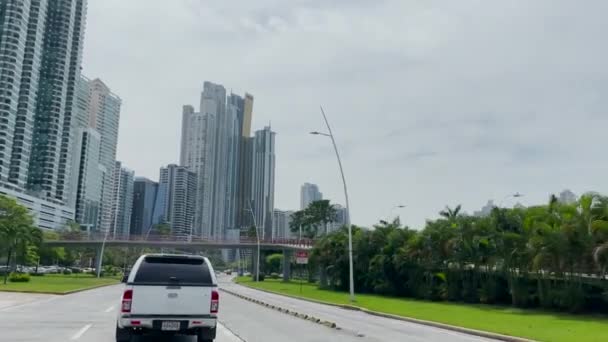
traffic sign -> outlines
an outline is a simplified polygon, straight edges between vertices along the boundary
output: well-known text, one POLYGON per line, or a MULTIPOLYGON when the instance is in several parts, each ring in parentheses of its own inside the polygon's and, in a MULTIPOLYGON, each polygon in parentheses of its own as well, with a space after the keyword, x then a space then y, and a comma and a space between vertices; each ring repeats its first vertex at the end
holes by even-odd
POLYGON ((309 256, 308 251, 296 251, 295 256, 296 254, 296 263, 299 264, 308 264, 308 260, 309 256))

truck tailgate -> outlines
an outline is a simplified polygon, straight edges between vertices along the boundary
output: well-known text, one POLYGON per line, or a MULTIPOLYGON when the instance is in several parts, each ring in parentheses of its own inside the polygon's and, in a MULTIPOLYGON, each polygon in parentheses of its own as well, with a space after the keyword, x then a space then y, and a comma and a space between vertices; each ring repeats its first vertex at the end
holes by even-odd
POLYGON ((143 314, 184 315, 209 315, 210 311, 212 287, 208 286, 175 286, 153 285, 145 285, 143 286, 133 286, 133 297, 131 311, 133 315, 143 314))

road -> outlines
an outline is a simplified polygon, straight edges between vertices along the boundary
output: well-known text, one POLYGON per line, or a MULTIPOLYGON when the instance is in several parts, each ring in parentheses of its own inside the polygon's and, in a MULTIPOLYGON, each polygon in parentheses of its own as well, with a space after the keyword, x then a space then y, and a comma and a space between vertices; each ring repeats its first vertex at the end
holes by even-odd
MULTIPOLYGON (((265 301, 280 303, 318 317, 336 322, 343 330, 333 329, 263 307, 222 292, 220 303, 220 323, 216 342, 277 342, 281 341, 300 342, 342 341, 350 342, 409 341, 488 341, 480 338, 452 332, 368 315, 361 313, 311 303, 264 293, 232 284, 223 279, 220 285, 231 290, 256 296, 265 301)), ((115 318, 123 285, 116 285, 65 296, 52 296, 0 293, 0 330, 2 334, 2 341, 13 342, 66 342, 75 341, 98 342, 114 342, 115 318)), ((196 339, 188 337, 170 339, 171 342, 190 342, 196 339)), ((140 338, 139 341, 158 341, 158 339, 140 338)))

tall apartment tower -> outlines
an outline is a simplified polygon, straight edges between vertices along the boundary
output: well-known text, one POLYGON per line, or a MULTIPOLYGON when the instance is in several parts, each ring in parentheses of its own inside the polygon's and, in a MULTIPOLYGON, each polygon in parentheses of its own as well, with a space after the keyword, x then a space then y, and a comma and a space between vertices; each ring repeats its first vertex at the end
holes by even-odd
POLYGON ((252 196, 253 210, 255 214, 256 226, 261 230, 263 239, 268 239, 273 237, 273 227, 272 223, 273 219, 274 203, 275 167, 275 133, 268 126, 261 130, 256 131, 253 142, 252 183, 252 196))
POLYGON ((159 220, 157 222, 170 223, 172 235, 186 240, 193 232, 195 217, 195 209, 197 205, 196 201, 198 188, 196 184, 197 180, 197 175, 185 167, 172 164, 160 169, 160 173, 157 199, 153 216, 153 220, 159 220))
POLYGON ((197 204, 195 216, 194 234, 207 239, 227 239, 229 235, 235 235, 231 231, 242 227, 244 211, 251 199, 252 154, 253 150, 250 136, 253 102, 253 96, 247 93, 244 97, 234 94, 227 95, 224 86, 205 81, 198 113, 193 106, 187 105, 183 107, 180 164, 197 174, 197 204))
POLYGON ((134 172, 123 167, 121 161, 116 161, 113 171, 114 175, 113 190, 113 196, 111 218, 111 229, 110 231, 115 238, 128 238, 130 234, 130 226, 133 201, 133 192, 134 172))
POLYGON ((67 218, 74 219, 73 207, 68 205, 70 194, 77 192, 72 171, 72 158, 75 152, 74 131, 74 98, 76 83, 80 73, 87 4, 87 0, 0 0, 0 90, 0 187, 3 193, 14 196, 21 201, 32 201, 36 204, 30 207, 36 216, 40 214, 35 208, 42 206, 51 207, 62 214, 51 220, 52 224, 44 227, 60 228, 67 218))
POLYGON ((154 213, 157 195, 158 193, 158 183, 143 177, 138 177, 134 179, 133 200, 133 207, 131 216, 130 235, 146 235, 154 223, 154 213))
POLYGON ((301 187, 300 194, 300 209, 302 210, 308 207, 310 203, 321 200, 323 199, 322 194, 319 190, 319 187, 315 184, 308 183, 304 183, 301 187))
POLYGON ((114 181, 115 174, 113 171, 115 167, 118 138, 120 112, 122 100, 110 90, 106 84, 99 79, 95 79, 89 82, 90 92, 90 100, 88 118, 90 127, 100 133, 100 141, 99 164, 105 171, 101 180, 102 184, 101 211, 99 229, 104 232, 108 230, 112 224, 112 206, 115 186, 114 181))
POLYGON ((241 229, 245 229, 253 224, 251 217, 250 209, 252 196, 252 182, 253 142, 253 138, 251 138, 251 132, 252 114, 254 98, 251 94, 246 93, 245 97, 242 101, 243 105, 242 118, 238 117, 241 125, 239 143, 238 160, 237 183, 235 218, 235 227, 241 229))

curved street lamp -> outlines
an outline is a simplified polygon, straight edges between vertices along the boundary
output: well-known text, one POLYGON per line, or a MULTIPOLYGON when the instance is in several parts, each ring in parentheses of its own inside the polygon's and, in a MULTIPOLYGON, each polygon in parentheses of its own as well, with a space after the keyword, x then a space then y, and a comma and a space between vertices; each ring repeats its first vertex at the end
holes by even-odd
POLYGON ((349 285, 350 301, 355 303, 354 284, 352 242, 352 228, 350 222, 350 210, 348 194, 347 187, 344 174, 340 156, 338 150, 332 131, 322 106, 321 105, 320 109, 326 125, 328 133, 324 133, 316 131, 309 133, 315 135, 319 135, 328 137, 331 139, 334 149, 338 163, 341 176, 343 184, 345 200, 345 204, 347 213, 346 218, 346 223, 348 227, 348 244, 349 266, 349 285))

